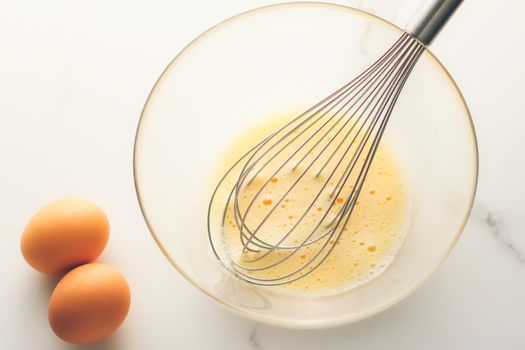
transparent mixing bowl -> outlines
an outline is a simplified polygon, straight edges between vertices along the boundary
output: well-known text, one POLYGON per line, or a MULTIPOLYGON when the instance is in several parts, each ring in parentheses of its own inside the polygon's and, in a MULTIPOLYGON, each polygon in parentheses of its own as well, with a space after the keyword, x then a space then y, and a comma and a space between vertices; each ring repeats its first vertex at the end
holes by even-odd
POLYGON ((142 211, 152 234, 162 251, 179 272, 204 293, 236 313, 252 319, 276 325, 299 328, 316 328, 334 326, 358 320, 383 310, 410 294, 439 266, 456 242, 467 220, 473 201, 477 178, 477 149, 474 130, 468 109, 457 86, 440 62, 428 51, 423 55, 403 91, 384 136, 401 164, 410 192, 412 208, 407 238, 392 264, 379 277, 349 292, 329 297, 301 297, 278 294, 270 287, 259 287, 242 282, 226 273, 211 252, 207 238, 206 215, 221 155, 233 139, 256 122, 280 112, 309 107, 350 80, 374 61, 400 36, 401 30, 392 24, 361 11, 338 5, 311 3, 297 3, 264 7, 231 18, 210 29, 192 42, 170 63, 152 90, 142 114, 136 137, 134 165, 136 187, 142 211))

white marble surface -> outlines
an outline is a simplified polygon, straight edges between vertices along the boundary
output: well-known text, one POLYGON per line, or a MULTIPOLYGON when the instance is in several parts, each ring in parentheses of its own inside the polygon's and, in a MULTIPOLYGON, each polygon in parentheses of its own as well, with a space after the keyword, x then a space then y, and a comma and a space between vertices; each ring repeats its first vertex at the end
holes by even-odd
MULTIPOLYGON (((47 302, 55 281, 28 268, 19 251, 19 235, 32 212, 42 204, 59 196, 76 195, 88 197, 104 206, 112 222, 112 236, 101 260, 116 265, 128 276, 134 300, 127 321, 117 333, 104 342, 84 348, 95 349, 492 349, 525 349, 525 191, 523 184, 525 165, 524 149, 525 103, 522 84, 525 79, 525 23, 522 19, 525 3, 517 0, 468 0, 432 48, 458 81, 470 106, 478 133, 481 163, 478 195, 471 219, 453 253, 425 285, 408 298, 383 313, 356 324, 328 330, 300 331, 274 328, 240 318, 212 302, 186 282, 164 258, 147 231, 135 197, 132 174, 132 150, 135 127, 146 96, 164 66, 192 38, 217 21, 241 11, 271 2, 263 0, 121 1, 25 1, 0 0, 0 238, 0 349, 60 349, 75 348, 56 339, 47 324, 47 302)), ((365 8, 402 25, 420 0, 364 0, 339 2, 365 8)))

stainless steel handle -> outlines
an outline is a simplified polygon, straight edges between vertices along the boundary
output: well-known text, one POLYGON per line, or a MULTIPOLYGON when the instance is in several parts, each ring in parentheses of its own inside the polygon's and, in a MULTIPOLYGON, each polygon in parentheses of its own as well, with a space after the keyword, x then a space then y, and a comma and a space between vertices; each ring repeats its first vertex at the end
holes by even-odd
POLYGON ((416 37, 426 46, 430 45, 431 43, 445 24, 462 2, 464 0, 428 0, 421 8, 413 19, 407 26, 406 31, 416 37))

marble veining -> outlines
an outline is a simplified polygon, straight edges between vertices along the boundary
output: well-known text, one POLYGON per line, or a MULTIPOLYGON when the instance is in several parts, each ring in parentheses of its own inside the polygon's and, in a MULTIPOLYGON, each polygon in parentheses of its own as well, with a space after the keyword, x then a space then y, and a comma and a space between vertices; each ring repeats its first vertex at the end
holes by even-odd
POLYGON ((259 350, 262 349, 260 344, 258 340, 258 324, 256 323, 254 323, 254 325, 250 333, 248 339, 249 347, 255 350, 259 350))
POLYGON ((490 228, 491 233, 498 243, 506 247, 515 257, 519 262, 525 264, 525 254, 516 247, 509 232, 506 228, 504 218, 504 213, 490 210, 480 204, 479 204, 473 209, 472 216, 482 221, 486 226, 490 228))

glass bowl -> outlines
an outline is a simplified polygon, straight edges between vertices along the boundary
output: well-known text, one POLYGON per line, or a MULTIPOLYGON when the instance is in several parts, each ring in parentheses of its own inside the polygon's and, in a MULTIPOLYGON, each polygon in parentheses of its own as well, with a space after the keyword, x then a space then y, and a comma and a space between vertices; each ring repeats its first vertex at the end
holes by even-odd
POLYGON ((225 272, 211 252, 207 238, 206 219, 208 204, 215 182, 219 159, 233 138, 258 121, 283 111, 309 107, 357 75, 390 47, 402 33, 401 29, 377 17, 345 6, 322 3, 290 3, 259 8, 231 18, 215 26, 194 40, 169 64, 156 83, 145 105, 137 131, 134 158, 135 183, 140 205, 150 231, 162 251, 178 271, 200 290, 232 311, 252 319, 275 325, 298 328, 321 328, 352 322, 384 310, 413 292, 441 263, 457 241, 470 213, 477 181, 477 146, 470 114, 460 91, 446 70, 428 50, 424 53, 410 77, 398 102, 384 137, 397 156, 405 175, 411 198, 410 228, 405 241, 392 264, 379 277, 346 293, 324 297, 303 297, 278 294, 269 287, 259 287, 242 282, 225 272))

